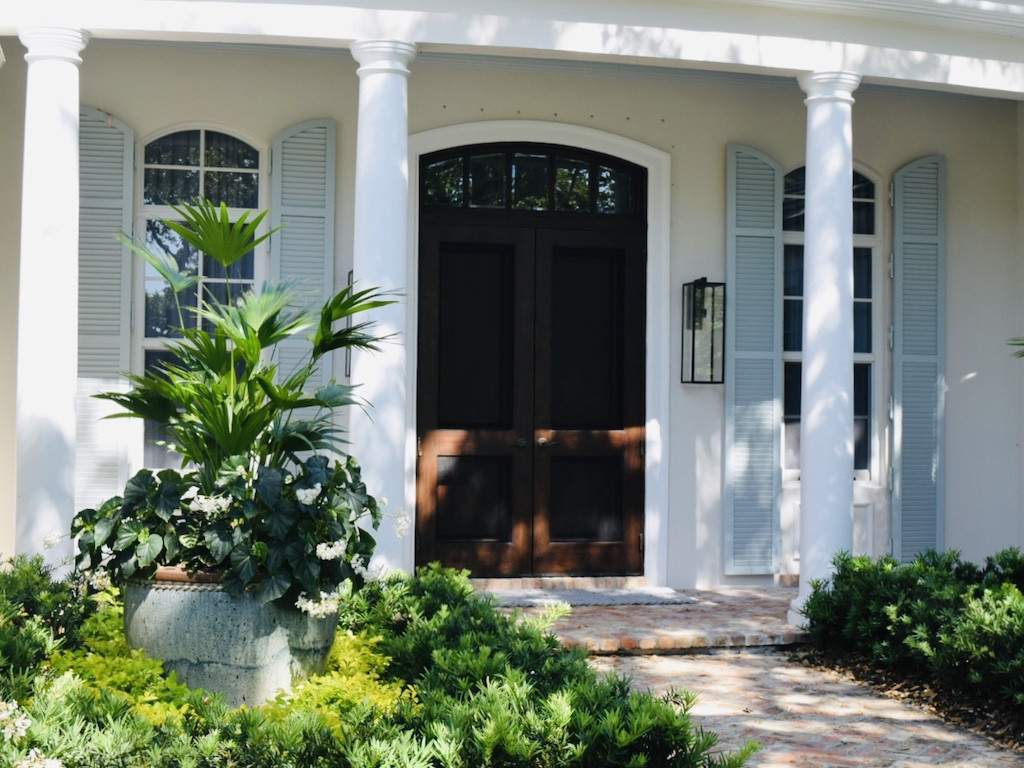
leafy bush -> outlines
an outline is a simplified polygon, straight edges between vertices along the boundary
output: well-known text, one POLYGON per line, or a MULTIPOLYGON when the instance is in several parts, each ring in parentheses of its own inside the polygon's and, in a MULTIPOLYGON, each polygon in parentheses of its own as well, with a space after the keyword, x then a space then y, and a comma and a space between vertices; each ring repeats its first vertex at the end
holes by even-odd
POLYGON ((889 556, 878 560, 841 554, 834 559, 835 573, 829 581, 816 584, 804 608, 811 639, 820 647, 836 652, 860 652, 883 667, 929 677, 955 689, 1017 705, 1024 704, 1024 595, 1020 592, 1024 575, 1024 555, 1017 549, 1007 549, 989 558, 983 568, 961 560, 956 552, 923 554, 909 564, 901 564, 889 556))
MULTIPOLYGON (((375 545, 372 533, 380 524, 380 507, 363 485, 358 464, 351 458, 334 462, 316 452, 338 449, 342 441, 331 412, 357 402, 353 386, 334 382, 318 386, 324 358, 339 349, 377 349, 371 322, 351 322, 357 315, 394 302, 379 290, 343 288, 313 314, 294 308, 298 298, 287 286, 267 286, 231 297, 231 284, 226 284, 226 303, 205 295, 186 321, 177 295, 195 286, 196 276, 182 271, 167 254, 153 253, 122 235, 122 239, 164 278, 174 297, 180 322, 168 347, 173 360, 140 375, 128 376, 130 389, 97 395, 124 408, 118 416, 148 419, 163 429, 188 472, 142 470, 128 481, 123 494, 76 515, 71 530, 78 543, 77 567, 84 572, 108 571, 115 582, 152 577, 158 566, 181 566, 190 572, 208 570, 220 575, 231 593, 252 592, 261 600, 328 613, 336 608, 338 589, 347 581, 360 584, 375 545), (305 343, 310 351, 289 369, 282 368, 284 346, 305 343)), ((267 212, 231 220, 226 206, 204 201, 173 208, 180 220, 164 220, 167 227, 230 274, 231 266, 270 234, 256 234, 267 212)))
MULTIPOLYGON (((60 760, 65 768, 474 768, 481 765, 521 768, 648 766, 739 768, 754 748, 749 746, 736 755, 716 752, 716 736, 695 726, 688 715, 694 696, 682 693, 663 698, 631 692, 626 679, 595 674, 580 652, 564 650, 539 621, 509 617, 474 592, 464 574, 431 566, 415 577, 397 576, 370 584, 347 600, 326 673, 299 684, 293 693, 253 709, 230 709, 219 698, 180 685, 154 660, 127 646, 120 625, 120 606, 109 600, 80 627, 80 645, 56 650, 47 661, 33 652, 34 676, 15 704, 0 701, 0 722, 7 711, 21 717, 22 735, 0 741, 0 765, 16 765, 31 754, 60 760)), ((39 620, 34 624, 53 640, 49 626, 39 620)), ((9 574, 0 574, 0 594, 9 574)))

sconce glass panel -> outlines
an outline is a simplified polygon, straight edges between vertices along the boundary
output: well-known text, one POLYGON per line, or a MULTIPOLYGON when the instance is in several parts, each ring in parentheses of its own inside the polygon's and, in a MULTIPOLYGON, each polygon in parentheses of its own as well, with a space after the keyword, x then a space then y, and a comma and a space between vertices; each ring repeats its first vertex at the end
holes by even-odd
POLYGON ((683 285, 682 338, 682 366, 681 379, 682 383, 705 384, 719 384, 724 382, 725 306, 725 284, 709 282, 705 277, 683 285))

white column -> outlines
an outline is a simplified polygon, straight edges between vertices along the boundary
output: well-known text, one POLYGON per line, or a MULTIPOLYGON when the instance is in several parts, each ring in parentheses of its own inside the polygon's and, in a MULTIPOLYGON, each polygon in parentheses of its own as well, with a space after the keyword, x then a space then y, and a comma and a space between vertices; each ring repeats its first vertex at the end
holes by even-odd
POLYGON ((850 72, 814 72, 799 77, 807 99, 803 343, 801 433, 800 580, 800 591, 790 612, 790 622, 802 623, 799 611, 810 591, 810 581, 830 576, 833 554, 852 548, 853 462, 853 405, 852 126, 853 93, 861 78, 850 72))
POLYGON ((371 313, 379 333, 393 336, 376 352, 353 351, 351 380, 371 405, 368 413, 352 409, 349 450, 361 463, 369 493, 389 499, 385 520, 378 534, 376 564, 389 569, 413 567, 412 528, 401 537, 393 519, 398 515, 414 516, 413 499, 406 494, 407 473, 412 471, 414 457, 410 453, 411 410, 407 402, 407 330, 408 274, 408 209, 409 203, 407 82, 416 47, 411 43, 392 40, 355 41, 351 52, 358 64, 359 92, 355 180, 353 278, 360 287, 374 286, 403 293, 398 304, 371 313))
MULTIPOLYGON (((21 239, 18 305, 16 432, 16 547, 19 552, 41 552, 47 536, 68 533, 74 504, 78 319, 79 135, 79 54, 87 43, 87 34, 79 29, 40 27, 19 30, 19 38, 26 47, 27 77, 22 177, 21 239)), ((71 551, 67 538, 46 554, 50 563, 60 561, 71 551)))

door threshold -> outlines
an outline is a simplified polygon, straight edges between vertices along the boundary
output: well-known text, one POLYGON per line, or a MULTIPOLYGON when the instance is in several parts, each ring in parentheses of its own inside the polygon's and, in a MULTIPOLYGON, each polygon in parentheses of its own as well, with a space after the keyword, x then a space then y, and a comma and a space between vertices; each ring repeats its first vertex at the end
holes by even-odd
POLYGON ((476 590, 485 592, 499 590, 548 589, 556 590, 577 589, 626 589, 647 587, 648 583, 644 576, 525 576, 521 577, 504 577, 474 578, 470 580, 476 590))

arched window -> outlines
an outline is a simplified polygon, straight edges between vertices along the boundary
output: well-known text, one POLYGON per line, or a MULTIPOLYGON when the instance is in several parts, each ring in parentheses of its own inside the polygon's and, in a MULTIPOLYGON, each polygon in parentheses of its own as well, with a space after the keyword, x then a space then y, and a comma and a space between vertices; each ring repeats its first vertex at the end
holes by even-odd
MULTIPOLYGON (((251 252, 226 270, 187 244, 162 221, 177 217, 171 206, 206 198, 217 204, 225 203, 233 217, 264 204, 261 152, 249 143, 221 131, 202 128, 191 128, 162 135, 146 143, 142 150, 141 198, 138 204, 135 235, 149 250, 170 255, 182 270, 198 276, 199 284, 179 296, 186 324, 198 322, 195 312, 200 303, 214 298, 222 302, 248 288, 256 281, 262 254, 251 252)), ((172 357, 165 345, 177 335, 178 316, 173 294, 151 266, 139 264, 142 275, 136 304, 135 345, 141 367, 148 370, 172 357)), ((164 446, 155 445, 161 438, 154 425, 146 423, 143 465, 153 468, 176 464, 174 457, 164 446)))
MULTIPOLYGON (((854 463, 858 478, 867 479, 871 471, 872 417, 872 386, 876 344, 873 332, 875 317, 874 275, 876 271, 876 254, 879 250, 876 184, 862 173, 854 170, 852 185, 853 200, 854 340, 854 426, 855 430, 854 463)), ((790 477, 798 476, 800 465, 800 427, 802 348, 805 168, 801 167, 786 174, 784 185, 783 218, 784 240, 783 317, 783 448, 782 455, 784 472, 790 477)))

